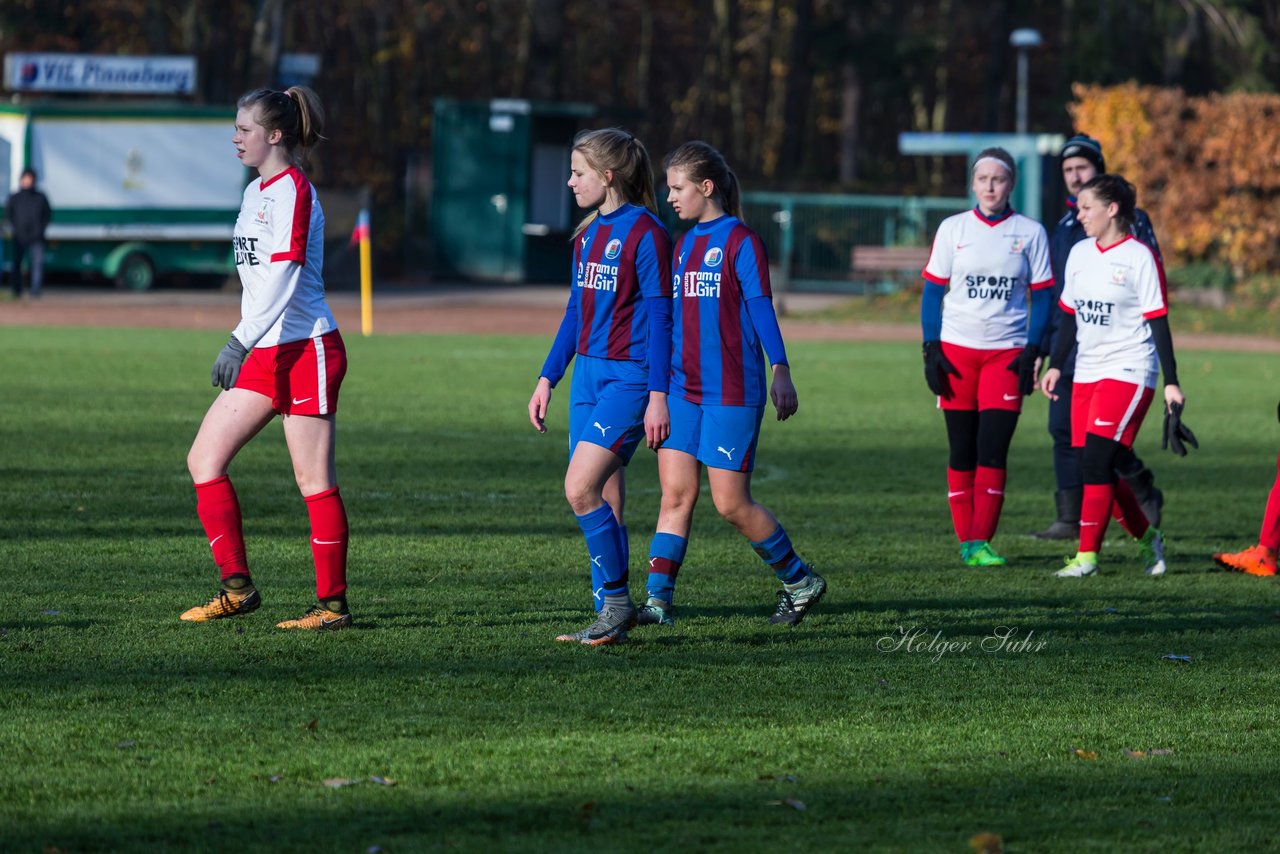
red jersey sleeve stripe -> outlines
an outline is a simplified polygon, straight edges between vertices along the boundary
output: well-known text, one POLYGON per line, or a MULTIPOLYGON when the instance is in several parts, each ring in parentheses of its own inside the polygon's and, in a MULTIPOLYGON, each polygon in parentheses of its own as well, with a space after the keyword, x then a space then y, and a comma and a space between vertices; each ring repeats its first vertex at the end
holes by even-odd
POLYGON ((1165 316, 1169 313, 1166 307, 1161 307, 1161 308, 1146 312, 1142 315, 1145 319, 1149 320, 1165 316))
POLYGON ((1060 300, 1059 306, 1063 311, 1068 313, 1075 314, 1075 309, 1064 302, 1060 300))
POLYGON ((949 278, 945 278, 939 277, 924 270, 922 273, 923 278, 932 283, 942 286, 949 286, 949 278))
POLYGON ((309 181, 295 168, 291 168, 285 171, 293 182, 295 189, 294 209, 292 215, 291 232, 287 250, 271 254, 271 262, 292 261, 303 265, 306 260, 308 238, 310 227, 312 200, 312 190, 309 181))
POLYGON ((1031 283, 1030 288, 1033 290, 1038 290, 1052 287, 1055 283, 1054 278, 1050 278, 1040 282, 1031 283))

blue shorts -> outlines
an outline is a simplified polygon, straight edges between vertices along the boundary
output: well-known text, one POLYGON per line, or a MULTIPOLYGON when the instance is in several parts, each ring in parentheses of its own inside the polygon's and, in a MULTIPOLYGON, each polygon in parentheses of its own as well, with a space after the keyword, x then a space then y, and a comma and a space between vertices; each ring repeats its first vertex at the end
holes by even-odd
POLYGON ((570 394, 569 437, 569 452, 571 457, 578 441, 586 441, 610 450, 621 458, 624 465, 629 462, 636 448, 645 436, 644 417, 649 397, 647 368, 639 362, 596 358, 578 354, 575 358, 570 394))
POLYGON ((751 473, 754 467, 756 448, 765 407, 706 405, 696 404, 676 395, 667 398, 672 432, 661 448, 679 451, 689 454, 708 467, 751 473))

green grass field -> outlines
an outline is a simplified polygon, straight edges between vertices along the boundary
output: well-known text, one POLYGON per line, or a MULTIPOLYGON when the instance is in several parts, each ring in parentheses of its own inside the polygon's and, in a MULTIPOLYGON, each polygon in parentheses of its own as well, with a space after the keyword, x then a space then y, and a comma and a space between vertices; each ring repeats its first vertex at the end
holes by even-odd
MULTIPOLYGON (((1134 545, 1113 525, 1099 577, 1066 582, 1049 576, 1073 545, 1039 542, 1025 535, 1050 519, 1052 483, 1043 398, 1032 399, 1015 444, 999 549, 1011 562, 1005 570, 962 569, 946 513, 944 428, 920 377, 918 345, 795 343, 790 347, 802 409, 792 422, 766 422, 755 489, 831 583, 827 599, 794 631, 768 625, 776 582, 703 497, 681 583, 677 628, 636 630, 629 645, 595 650, 551 641, 590 619, 584 549, 561 493, 566 392, 556 395, 548 437, 529 429, 524 411, 546 340, 402 337, 348 340, 352 367, 342 397, 338 471, 352 524, 351 601, 358 630, 322 636, 279 633, 272 624, 300 612, 314 597, 305 518, 277 423, 246 449, 231 471, 244 506, 249 555, 265 605, 247 618, 194 626, 176 616, 214 591, 216 575, 194 511, 184 454, 209 400, 208 368, 222 334, 7 328, 0 340, 0 564, 5 585, 0 600, 0 851, 152 849, 391 852, 427 850, 735 850, 968 851, 974 833, 1000 834, 1007 852, 1230 851, 1280 847, 1271 796, 1280 767, 1280 603, 1272 581, 1213 572, 1209 553, 1254 542, 1278 447, 1275 359, 1239 354, 1180 353, 1187 414, 1204 447, 1185 460, 1160 452, 1152 423, 1138 441, 1166 493, 1171 572, 1160 580, 1143 576, 1134 545), (1034 642, 1025 651, 981 648, 1003 626, 1034 642), (934 650, 889 649, 902 630, 937 639, 934 650)), ((632 467, 629 495, 633 589, 639 589, 658 498, 653 455, 642 449, 632 467)))

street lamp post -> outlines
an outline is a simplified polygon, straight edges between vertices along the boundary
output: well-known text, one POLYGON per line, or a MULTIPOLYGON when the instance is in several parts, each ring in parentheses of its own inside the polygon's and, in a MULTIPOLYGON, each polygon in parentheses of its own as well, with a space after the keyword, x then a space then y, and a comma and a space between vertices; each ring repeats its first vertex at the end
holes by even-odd
POLYGON ((1038 30, 1027 28, 1020 28, 1011 32, 1009 42, 1018 51, 1017 70, 1017 100, 1016 133, 1021 134, 1027 133, 1028 115, 1028 49, 1041 46, 1042 40, 1038 30))

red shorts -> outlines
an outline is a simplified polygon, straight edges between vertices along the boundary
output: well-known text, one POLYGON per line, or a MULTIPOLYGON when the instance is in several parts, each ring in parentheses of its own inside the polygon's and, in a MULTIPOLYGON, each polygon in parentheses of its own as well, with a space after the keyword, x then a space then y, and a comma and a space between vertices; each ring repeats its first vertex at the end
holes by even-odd
POLYGON ((1148 409, 1154 397, 1154 389, 1118 380, 1105 379, 1090 383, 1073 382, 1071 408, 1072 436, 1072 447, 1084 447, 1087 432, 1117 441, 1131 448, 1148 409))
POLYGON ((1019 373, 1008 370, 1009 364, 1023 351, 1022 347, 990 350, 969 348, 942 342, 942 352, 960 374, 948 376, 953 393, 950 400, 939 398, 939 407, 944 410, 987 410, 992 409, 1020 412, 1023 398, 1019 390, 1019 373))
POLYGON ((276 411, 286 415, 324 415, 336 412, 340 387, 347 368, 346 352, 340 333, 336 329, 317 338, 252 349, 241 370, 235 386, 259 393, 270 398, 276 411))

